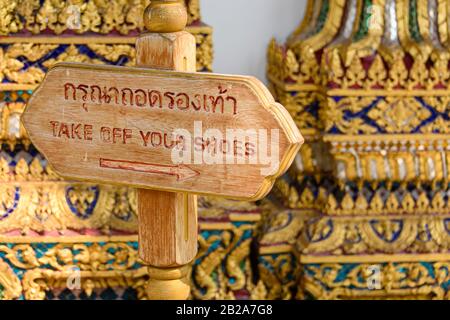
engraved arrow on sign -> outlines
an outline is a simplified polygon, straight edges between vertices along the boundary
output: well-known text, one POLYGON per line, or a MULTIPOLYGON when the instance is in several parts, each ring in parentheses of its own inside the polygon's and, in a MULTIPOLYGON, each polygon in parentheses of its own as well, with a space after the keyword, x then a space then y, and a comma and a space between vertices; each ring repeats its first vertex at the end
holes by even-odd
POLYGON ((105 159, 101 158, 100 161, 100 167, 104 168, 124 170, 140 172, 155 174, 163 174, 167 175, 176 176, 178 181, 188 180, 200 174, 199 172, 194 170, 187 166, 182 164, 178 165, 163 165, 148 163, 120 160, 105 159))

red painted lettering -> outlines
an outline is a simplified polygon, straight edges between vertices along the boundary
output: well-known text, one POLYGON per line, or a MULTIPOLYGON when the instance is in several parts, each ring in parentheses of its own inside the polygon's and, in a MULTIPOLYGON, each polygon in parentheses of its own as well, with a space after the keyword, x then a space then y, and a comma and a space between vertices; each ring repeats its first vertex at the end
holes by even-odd
POLYGON ((124 129, 123 132, 123 143, 126 144, 128 139, 131 139, 132 137, 132 130, 130 129, 124 129))
POLYGON ((151 135, 151 143, 153 147, 155 147, 160 146, 162 142, 162 138, 161 133, 157 132, 152 132, 151 135), (156 140, 157 142, 157 143, 155 142, 156 140))
POLYGON ((59 130, 58 137, 62 137, 60 136, 65 135, 69 140, 70 138, 69 130, 67 124, 63 123, 61 123, 59 130))
POLYGON ((79 130, 81 126, 81 124, 71 124, 71 135, 72 139, 76 139, 74 138, 76 137, 81 140, 83 138, 80 135, 79 130))
POLYGON ((148 144, 151 133, 152 132, 147 132, 145 135, 143 131, 139 131, 142 139, 144 143, 145 148, 148 144))
POLYGON ((51 126, 52 124, 53 136, 56 137, 57 135, 57 128, 59 124, 59 122, 57 121, 50 121, 51 126))
POLYGON ((100 131, 101 140, 104 142, 109 143, 111 142, 111 129, 108 127, 102 127, 100 131))
POLYGON ((85 125, 84 128, 84 139, 90 141, 92 141, 92 132, 93 126, 91 125, 85 125))

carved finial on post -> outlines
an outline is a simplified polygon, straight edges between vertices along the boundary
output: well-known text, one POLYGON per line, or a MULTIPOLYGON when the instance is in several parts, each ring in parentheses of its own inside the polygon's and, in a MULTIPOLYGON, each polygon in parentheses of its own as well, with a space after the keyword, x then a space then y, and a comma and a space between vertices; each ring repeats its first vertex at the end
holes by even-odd
POLYGON ((195 37, 188 32, 183 31, 187 23, 187 10, 184 1, 174 0, 152 0, 150 4, 146 9, 144 15, 144 21, 147 31, 138 38, 136 44, 136 58, 138 66, 151 68, 190 72, 196 72, 196 46, 195 37))
MULTIPOLYGON (((190 262, 195 258, 197 251, 197 199, 195 195, 138 189, 139 240, 139 256, 148 265, 150 279, 147 286, 147 295, 149 299, 187 299, 190 292, 188 276, 190 262)), ((152 0, 144 14, 144 21, 147 31, 136 40, 136 56, 137 66, 149 68, 189 72, 196 72, 196 46, 195 37, 184 30, 187 23, 187 12, 184 1, 172 0, 152 0)))
POLYGON ((150 4, 146 9, 144 15, 144 23, 147 31, 154 33, 169 33, 181 31, 185 28, 188 20, 187 11, 184 3, 179 0, 152 0, 150 4))

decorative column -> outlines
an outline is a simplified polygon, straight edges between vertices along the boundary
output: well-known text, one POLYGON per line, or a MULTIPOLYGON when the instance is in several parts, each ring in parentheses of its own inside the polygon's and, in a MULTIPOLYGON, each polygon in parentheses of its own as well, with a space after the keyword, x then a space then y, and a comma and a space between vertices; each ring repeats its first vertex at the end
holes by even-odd
MULTIPOLYGON (((325 299, 346 298, 446 298, 450 255, 450 233, 447 225, 450 218, 449 191, 450 138, 448 104, 450 89, 447 1, 383 0, 332 0, 328 1, 310 1, 304 21, 283 47, 272 42, 270 46, 268 75, 278 99, 286 105, 304 133, 312 133, 305 139, 311 148, 304 148, 291 174, 279 181, 277 194, 289 210, 278 213, 291 219, 272 219, 260 243, 266 254, 274 252, 274 239, 285 244, 284 255, 297 250, 296 258, 298 298, 308 297, 325 299), (270 227, 275 222, 285 221, 282 228, 270 227), (295 246, 289 245, 293 238, 298 238, 295 246), (324 163, 323 156, 326 152, 329 157, 324 163)), ((268 256, 262 255, 260 261, 267 262, 268 256)))
MULTIPOLYGON (((48 69, 57 62, 74 62, 132 66, 136 64, 135 39, 144 28, 143 13, 149 1, 90 1, 48 0, 32 1, 6 0, 0 6, 0 195, 0 299, 140 299, 147 298, 145 285, 149 275, 148 269, 138 258, 137 192, 131 188, 83 183, 63 180, 55 175, 43 157, 30 142, 20 121, 20 117, 30 95, 44 77, 48 69), (80 271, 80 288, 67 288, 67 277, 75 274, 80 271)), ((188 25, 186 29, 195 36, 197 48, 197 71, 211 71, 212 59, 212 28, 201 21, 199 0, 186 0, 188 25)), ((202 273, 202 281, 214 281, 211 273, 202 273)), ((220 224, 216 229, 218 234, 226 232, 220 224)), ((203 252, 200 258, 207 259, 211 252, 203 252)))

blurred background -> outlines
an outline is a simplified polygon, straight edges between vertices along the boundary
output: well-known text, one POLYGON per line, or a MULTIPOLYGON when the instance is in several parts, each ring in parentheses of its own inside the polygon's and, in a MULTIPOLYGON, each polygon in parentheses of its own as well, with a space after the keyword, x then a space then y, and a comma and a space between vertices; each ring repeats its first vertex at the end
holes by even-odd
POLYGON ((201 8, 203 21, 214 28, 214 59, 213 68, 214 72, 250 75, 255 76, 267 83, 265 73, 267 62, 266 55, 267 47, 271 38, 274 37, 283 44, 286 38, 302 20, 307 0, 201 0, 201 8))

